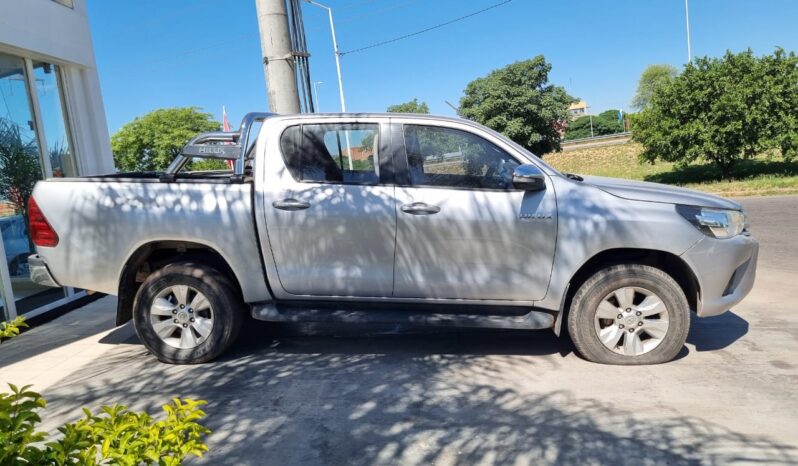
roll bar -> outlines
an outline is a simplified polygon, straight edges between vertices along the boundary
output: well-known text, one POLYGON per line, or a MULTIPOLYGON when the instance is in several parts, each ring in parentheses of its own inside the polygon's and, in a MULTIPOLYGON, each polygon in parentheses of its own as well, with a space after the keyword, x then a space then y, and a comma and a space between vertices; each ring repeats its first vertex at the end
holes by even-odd
POLYGON ((190 140, 169 166, 161 178, 167 180, 173 180, 179 171, 194 157, 228 160, 234 160, 234 177, 243 179, 246 160, 246 153, 249 145, 251 129, 254 123, 261 122, 276 115, 275 113, 261 112, 252 112, 245 115, 238 132, 211 132, 199 134, 190 140))

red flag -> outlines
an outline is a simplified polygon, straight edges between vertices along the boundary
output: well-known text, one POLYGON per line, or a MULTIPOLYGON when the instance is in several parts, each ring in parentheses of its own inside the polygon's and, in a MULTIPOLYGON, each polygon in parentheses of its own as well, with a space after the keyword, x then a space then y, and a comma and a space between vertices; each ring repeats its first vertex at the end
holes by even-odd
MULTIPOLYGON (((226 109, 224 105, 223 107, 222 120, 223 131, 228 132, 232 129, 231 128, 226 112, 226 109)), ((234 161, 230 160, 227 160, 227 165, 230 170, 234 169, 234 161)))

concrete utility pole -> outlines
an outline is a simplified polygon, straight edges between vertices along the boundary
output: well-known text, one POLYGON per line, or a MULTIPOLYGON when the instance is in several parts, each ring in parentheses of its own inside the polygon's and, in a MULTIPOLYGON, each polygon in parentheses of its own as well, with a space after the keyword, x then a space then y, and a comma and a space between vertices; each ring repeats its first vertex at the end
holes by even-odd
POLYGON ((256 6, 264 68, 266 78, 270 112, 284 114, 300 113, 299 96, 288 19, 286 4, 285 0, 256 0, 256 6))

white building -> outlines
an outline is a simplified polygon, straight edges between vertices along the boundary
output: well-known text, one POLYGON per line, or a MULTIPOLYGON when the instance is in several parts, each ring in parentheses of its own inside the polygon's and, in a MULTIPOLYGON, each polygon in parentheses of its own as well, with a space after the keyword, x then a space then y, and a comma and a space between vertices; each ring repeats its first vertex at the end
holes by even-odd
POLYGON ((2 232, 0 246, 0 321, 20 314, 30 317, 83 297, 84 292, 68 288, 60 289, 40 287, 29 281, 26 258, 32 251, 26 227, 26 201, 34 180, 49 177, 89 175, 114 171, 108 132, 86 11, 86 0, 0 0, 0 228, 2 232))

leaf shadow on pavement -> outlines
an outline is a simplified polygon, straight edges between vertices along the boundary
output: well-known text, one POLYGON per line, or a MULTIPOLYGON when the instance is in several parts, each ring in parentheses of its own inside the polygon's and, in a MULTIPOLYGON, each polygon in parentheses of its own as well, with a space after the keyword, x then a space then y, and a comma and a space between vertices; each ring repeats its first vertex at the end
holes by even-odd
MULTIPOLYGON (((216 464, 579 464, 704 464, 715 465, 735 463, 798 464, 796 447, 777 443, 763 437, 744 435, 695 417, 665 414, 665 419, 649 420, 613 404, 574 396, 568 389, 534 391, 536 384, 561 367, 561 342, 549 332, 530 333, 498 331, 408 331, 390 327, 352 336, 352 331, 279 328, 252 321, 244 339, 221 360, 199 366, 174 366, 159 363, 133 338, 112 348, 101 358, 68 377, 46 393, 49 402, 46 418, 71 419, 79 415, 78 407, 117 402, 154 412, 173 395, 209 400, 207 424, 214 432, 209 439, 210 454, 191 463, 216 464)), ((663 410, 652 401, 652 410, 663 410)))

